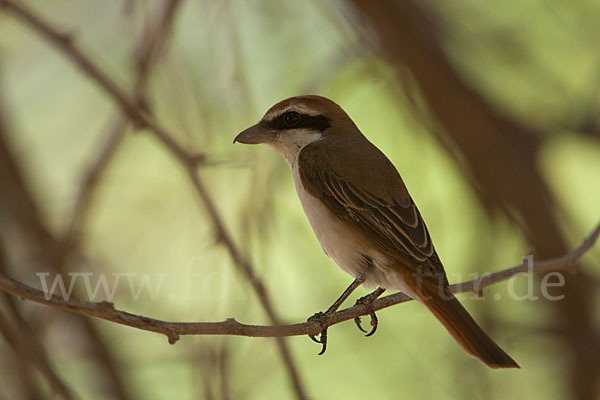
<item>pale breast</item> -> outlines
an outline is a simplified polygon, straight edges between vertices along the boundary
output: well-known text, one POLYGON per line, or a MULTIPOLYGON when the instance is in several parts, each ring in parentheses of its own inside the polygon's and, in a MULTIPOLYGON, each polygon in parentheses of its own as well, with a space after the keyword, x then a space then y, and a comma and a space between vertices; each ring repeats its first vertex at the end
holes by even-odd
POLYGON ((387 257, 371 247, 361 234, 354 229, 350 228, 331 213, 320 200, 316 198, 306 191, 299 175, 297 162, 292 162, 291 166, 295 187, 305 213, 316 236, 326 254, 333 259, 340 268, 355 278, 365 273, 366 280, 363 285, 370 288, 375 287, 399 290, 412 297, 416 297, 405 283, 401 275, 395 271, 387 257), (365 255, 372 261, 371 266, 365 261, 365 255))
POLYGON ((294 181, 297 193, 301 202, 304 211, 316 236, 320 243, 325 253, 332 258, 344 270, 353 276, 355 276, 363 272, 364 267, 360 261, 362 247, 361 243, 348 232, 348 229, 335 219, 331 212, 325 207, 321 201, 314 197, 305 190, 302 184, 297 168, 293 168, 294 181))

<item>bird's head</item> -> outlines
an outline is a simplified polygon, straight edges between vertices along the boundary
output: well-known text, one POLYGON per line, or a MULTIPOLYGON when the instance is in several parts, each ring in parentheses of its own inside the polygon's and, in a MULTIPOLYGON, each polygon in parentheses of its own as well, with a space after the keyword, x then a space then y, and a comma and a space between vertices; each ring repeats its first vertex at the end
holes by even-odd
POLYGON ((325 138, 352 134, 359 131, 350 118, 338 104, 324 97, 313 95, 305 95, 286 99, 272 106, 258 123, 241 132, 235 137, 234 142, 249 144, 265 143, 283 155, 289 165, 301 149, 311 143, 325 138))

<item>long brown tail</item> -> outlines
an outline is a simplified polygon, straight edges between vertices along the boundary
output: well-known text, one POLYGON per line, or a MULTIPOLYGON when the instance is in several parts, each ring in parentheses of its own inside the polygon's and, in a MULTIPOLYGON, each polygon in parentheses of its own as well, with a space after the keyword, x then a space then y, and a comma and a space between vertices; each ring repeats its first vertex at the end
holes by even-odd
POLYGON ((443 299, 437 291, 431 293, 426 293, 422 292, 423 296, 421 300, 444 326, 454 338, 464 349, 469 354, 479 359, 492 368, 520 368, 518 364, 491 339, 477 324, 466 310, 450 291, 447 287, 443 299))

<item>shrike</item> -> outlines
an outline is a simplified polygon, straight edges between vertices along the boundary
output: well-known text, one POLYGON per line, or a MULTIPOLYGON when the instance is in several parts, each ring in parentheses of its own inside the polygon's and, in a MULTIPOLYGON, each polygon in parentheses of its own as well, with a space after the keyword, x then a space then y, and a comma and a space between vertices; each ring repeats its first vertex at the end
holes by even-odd
MULTIPOLYGON (((265 143, 281 154, 291 169, 295 187, 305 213, 325 253, 335 261, 339 267, 355 278, 354 282, 326 312, 317 315, 317 319, 325 321, 320 343, 326 344, 326 318, 336 310, 355 288, 361 285, 378 288, 365 299, 367 305, 387 290, 399 290, 424 304, 444 326, 465 351, 493 368, 518 368, 517 363, 496 344, 477 324, 452 293, 442 264, 436 252, 424 221, 396 169, 386 156, 366 138, 339 105, 324 97, 310 95, 289 98, 274 105, 257 124, 241 132, 233 141, 248 144, 265 143)), ((372 311, 373 325, 372 334, 377 326, 375 316, 372 311)))

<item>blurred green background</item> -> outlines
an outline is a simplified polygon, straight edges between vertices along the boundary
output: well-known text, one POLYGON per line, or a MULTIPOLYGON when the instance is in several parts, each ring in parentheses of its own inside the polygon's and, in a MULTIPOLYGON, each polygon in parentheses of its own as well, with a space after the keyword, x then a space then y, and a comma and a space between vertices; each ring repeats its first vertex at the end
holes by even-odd
MULTIPOLYGON (((465 165, 433 131, 441 129, 429 112, 408 69, 401 70, 389 61, 374 28, 363 21, 351 3, 340 1, 237 0, 223 1, 182 0, 175 11, 172 31, 154 62, 143 93, 145 104, 181 146, 208 159, 198 170, 234 240, 254 264, 284 322, 300 322, 330 304, 351 281, 321 250, 300 207, 287 166, 278 154, 263 146, 231 145, 235 134, 258 120, 273 103, 293 95, 313 93, 331 97, 343 107, 362 130, 397 166, 424 217, 452 283, 519 264, 532 247, 521 222, 483 203, 465 165)), ((510 0, 499 2, 449 0, 417 2, 436 23, 432 29, 459 76, 500 113, 544 133, 536 164, 555 199, 551 210, 570 248, 576 246, 598 223, 600 190, 600 1, 510 0)), ((269 324, 253 290, 215 239, 209 218, 181 166, 151 134, 130 126, 98 184, 80 235, 79 249, 68 257, 68 271, 92 272, 92 286, 102 273, 113 283, 117 274, 129 274, 137 288, 147 276, 157 295, 143 289, 138 299, 130 291, 126 275, 121 276, 114 299, 117 308, 168 321, 221 321, 232 316, 244 323, 269 324)), ((468 399, 491 398, 566 399, 598 394, 598 381, 580 395, 569 376, 576 358, 553 324, 558 315, 548 302, 510 300, 506 282, 487 288, 484 300, 468 294, 460 297, 478 322, 520 363, 522 370, 496 371, 465 355, 443 328, 421 305, 412 302, 379 311, 380 326, 375 336, 366 339, 350 321, 330 328, 328 353, 318 357, 319 346, 303 336, 287 340, 310 399, 365 398, 468 399)), ((92 322, 105 342, 127 395, 117 395, 83 330, 81 319, 37 305, 17 304, 43 344, 58 375, 82 399, 275 399, 295 397, 273 339, 207 336, 184 337, 173 347, 163 336, 96 320, 92 322)), ((13 14, 0 8, 0 91, 4 134, 50 231, 61 237, 67 231, 82 179, 101 149, 119 111, 112 99, 60 52, 13 14)), ((74 42, 124 89, 129 91, 136 75, 133 53, 166 1, 29 0, 26 4, 58 30, 72 34, 74 42)), ((40 288, 37 272, 50 271, 27 244, 9 211, 1 213, 1 236, 10 276, 40 288)), ((0 399, 30 398, 19 380, 18 357, 6 340, 0 338, 0 399)), ((582 267, 592 287, 590 326, 598 332, 599 247, 586 254, 582 267)), ((43 379, 34 373, 33 385, 42 399, 51 393, 43 379)), ((528 280, 519 277, 514 291, 526 294, 528 280)), ((600 347, 597 336, 589 351, 597 355, 600 347)), ((93 300, 106 299, 102 288, 93 300)))

